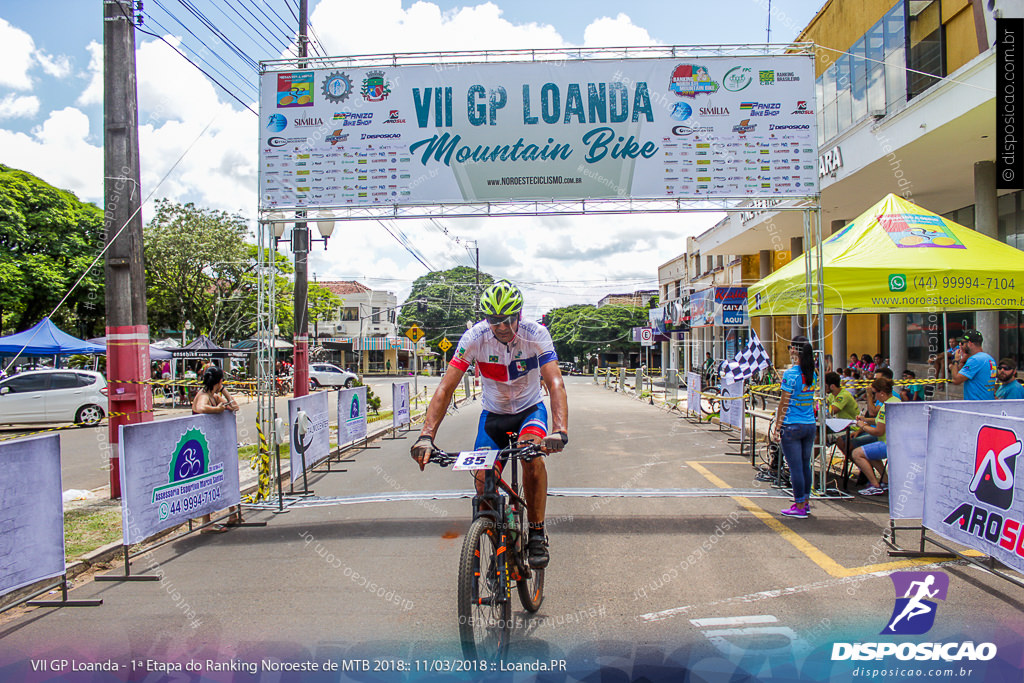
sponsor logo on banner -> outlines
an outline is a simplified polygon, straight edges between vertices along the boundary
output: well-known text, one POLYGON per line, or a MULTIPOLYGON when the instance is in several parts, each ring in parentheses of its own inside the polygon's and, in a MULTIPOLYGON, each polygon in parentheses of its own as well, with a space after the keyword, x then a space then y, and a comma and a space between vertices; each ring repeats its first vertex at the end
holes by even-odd
POLYGON ((388 118, 382 123, 387 124, 405 124, 406 120, 400 117, 400 110, 390 110, 388 118))
POLYGON ((795 110, 790 114, 799 115, 813 115, 814 111, 808 108, 808 105, 807 101, 798 101, 795 110))
POLYGON ((310 107, 314 105, 313 90, 314 71, 303 71, 278 74, 277 83, 276 103, 278 108, 310 107))
POLYGON ((337 129, 332 133, 325 137, 325 142, 329 142, 333 146, 340 142, 344 142, 348 140, 349 135, 347 133, 343 133, 341 129, 337 129))
POLYGON ((672 133, 677 136, 688 136, 697 133, 709 133, 714 131, 713 127, 707 126, 698 126, 681 125, 672 127, 672 133))
POLYGON ((308 138, 294 137, 296 138, 286 138, 278 136, 272 136, 266 140, 269 147, 283 147, 292 144, 296 145, 306 143, 308 138))
POLYGON ((775 74, 775 80, 778 82, 796 82, 800 81, 800 77, 791 71, 777 71, 775 74))
POLYGON ((323 124, 323 119, 316 117, 307 117, 303 118, 297 118, 293 120, 293 122, 296 128, 303 127, 316 127, 323 124))
POLYGON ((697 114, 701 117, 710 117, 729 116, 730 114, 728 107, 708 106, 704 107, 700 107, 697 114))
POLYGON ((342 102, 348 98, 352 91, 352 82, 350 77, 343 72, 331 72, 325 79, 322 85, 322 92, 327 100, 333 103, 337 104, 342 102))
POLYGON ((732 131, 741 135, 751 132, 755 130, 758 124, 750 124, 750 119, 742 119, 737 125, 733 126, 732 131))
POLYGON ((776 116, 780 114, 781 110, 781 103, 764 103, 750 101, 746 102, 742 102, 740 106, 740 110, 749 113, 751 117, 766 116, 776 116))
POLYGON ((749 67, 738 66, 727 71, 723 81, 723 86, 727 91, 734 92, 738 92, 743 90, 751 84, 752 80, 752 69, 749 67))
POLYGON ((876 218, 890 240, 900 248, 947 248, 966 249, 963 244, 949 229, 941 218, 937 216, 921 214, 884 214, 876 218))
POLYGON ((377 133, 373 134, 361 134, 360 137, 361 140, 375 139, 396 139, 401 137, 401 133, 377 133))
POLYGON ((390 84, 385 78, 385 72, 380 70, 372 70, 367 72, 367 76, 363 81, 361 91, 362 96, 366 101, 373 102, 380 102, 385 100, 391 93, 391 88, 390 84))
POLYGON ((782 130, 809 130, 810 126, 807 124, 769 124, 769 131, 782 130))
POLYGON ((177 515, 220 497, 220 484, 224 481, 223 465, 210 469, 210 449, 206 435, 199 429, 194 427, 187 430, 180 438, 174 449, 168 474, 168 484, 153 488, 152 502, 159 505, 159 519, 163 520, 172 515, 177 515))
POLYGON ((276 132, 281 132, 287 127, 288 121, 286 117, 278 113, 268 116, 267 129, 276 132))
POLYGON ((719 90, 719 83, 711 79, 707 67, 703 65, 693 64, 680 64, 675 67, 670 79, 670 90, 680 97, 687 97, 694 98, 699 94, 713 94, 719 90))
POLYGON ((671 118, 678 121, 684 121, 690 118, 693 112, 692 107, 688 104, 684 102, 680 102, 675 104, 670 115, 671 118))
POLYGON ((957 526, 962 531, 1024 558, 1024 521, 1016 511, 1005 514, 990 508, 996 508, 1005 512, 1010 511, 1014 496, 1015 471, 1022 449, 1022 443, 1014 431, 1007 429, 985 425, 978 430, 973 477, 965 491, 960 493, 962 502, 942 520, 948 526, 957 526))
POLYGON ((774 70, 759 70, 759 84, 763 86, 769 86, 774 85, 775 81, 775 74, 774 70))

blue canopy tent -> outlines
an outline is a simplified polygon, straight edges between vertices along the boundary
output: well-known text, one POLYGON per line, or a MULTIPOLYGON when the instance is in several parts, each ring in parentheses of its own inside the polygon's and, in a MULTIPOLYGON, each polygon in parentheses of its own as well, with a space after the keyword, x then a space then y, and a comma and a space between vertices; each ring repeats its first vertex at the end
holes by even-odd
POLYGON ((0 356, 53 356, 77 354, 105 354, 105 346, 91 343, 74 337, 62 331, 51 322, 49 318, 44 318, 38 323, 29 329, 8 336, 0 337, 0 356))

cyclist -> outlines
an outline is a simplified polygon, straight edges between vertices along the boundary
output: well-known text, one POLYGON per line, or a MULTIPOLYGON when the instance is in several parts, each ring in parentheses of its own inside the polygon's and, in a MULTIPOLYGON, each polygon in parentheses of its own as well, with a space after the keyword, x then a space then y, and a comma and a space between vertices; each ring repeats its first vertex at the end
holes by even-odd
MULTIPOLYGON (((480 302, 485 319, 468 330, 460 340, 447 370, 428 406, 423 427, 410 453, 422 469, 429 460, 433 446, 433 439, 450 403, 455 390, 469 366, 475 363, 482 378, 482 410, 475 445, 476 449, 499 449, 507 446, 507 432, 518 432, 520 440, 540 444, 549 452, 560 452, 568 442, 568 402, 552 339, 546 328, 538 323, 522 320, 523 298, 519 288, 506 280, 500 280, 487 288, 482 294, 480 302), (541 382, 545 385, 551 397, 553 433, 548 433, 547 410, 541 398, 541 382)), ((529 523, 528 556, 531 567, 544 568, 549 562, 548 540, 544 528, 547 488, 547 476, 544 458, 539 457, 523 464, 523 483, 529 523)), ((483 492, 484 471, 474 471, 478 494, 483 492)))

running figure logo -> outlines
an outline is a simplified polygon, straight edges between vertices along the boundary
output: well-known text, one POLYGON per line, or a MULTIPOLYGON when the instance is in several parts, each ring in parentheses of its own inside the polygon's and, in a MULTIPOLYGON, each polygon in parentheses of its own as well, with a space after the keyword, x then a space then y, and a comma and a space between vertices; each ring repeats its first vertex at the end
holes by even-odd
POLYGON ((945 600, 948 591, 949 579, 947 574, 940 572, 897 572, 890 575, 895 587, 896 597, 894 609, 887 625, 880 634, 917 635, 924 634, 932 628, 935 619, 937 604, 934 600, 945 600))

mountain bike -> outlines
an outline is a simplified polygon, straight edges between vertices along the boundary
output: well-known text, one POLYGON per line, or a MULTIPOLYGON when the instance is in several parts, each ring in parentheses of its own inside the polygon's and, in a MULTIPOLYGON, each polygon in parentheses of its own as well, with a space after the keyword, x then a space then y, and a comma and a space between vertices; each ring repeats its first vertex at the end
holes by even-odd
POLYGON ((543 601, 544 569, 530 568, 527 555, 527 503, 523 497, 518 474, 518 460, 526 462, 546 454, 538 444, 515 442, 515 446, 503 449, 450 453, 435 448, 429 460, 443 467, 452 465, 454 469, 485 470, 483 492, 472 498, 473 521, 463 543, 458 570, 457 607, 460 637, 464 657, 469 660, 503 658, 507 651, 512 629, 512 583, 516 584, 520 601, 527 611, 536 612, 543 601), (506 482, 495 465, 496 461, 508 463, 511 481, 506 482))

